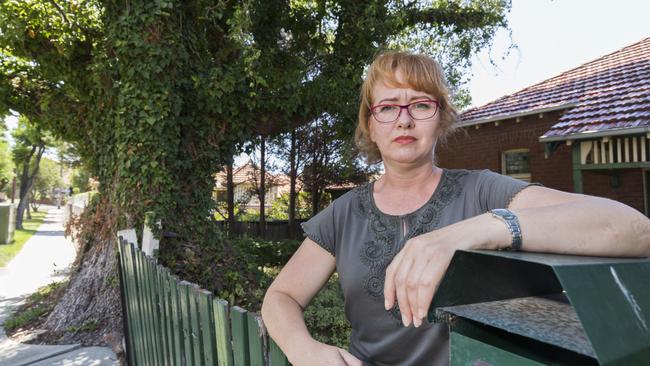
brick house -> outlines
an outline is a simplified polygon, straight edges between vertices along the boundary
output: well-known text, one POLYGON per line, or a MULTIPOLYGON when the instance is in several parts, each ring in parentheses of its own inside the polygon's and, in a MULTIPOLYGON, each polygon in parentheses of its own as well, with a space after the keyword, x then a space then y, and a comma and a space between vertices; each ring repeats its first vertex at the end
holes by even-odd
POLYGON ((562 190, 606 197, 620 201, 649 215, 650 177, 650 37, 542 82, 479 107, 462 112, 459 124, 460 132, 449 138, 447 144, 438 147, 437 156, 439 166, 450 168, 488 169, 525 180, 539 182, 548 187, 562 190))
MULTIPOLYGON (((250 159, 245 165, 233 168, 234 200, 243 204, 245 210, 258 210, 260 206, 259 198, 252 193, 260 184, 260 171, 255 166, 250 159)), ((289 193, 289 177, 283 174, 273 174, 266 172, 265 184, 267 191, 265 197, 265 209, 270 209, 274 201, 283 194, 289 193)), ((227 180, 227 176, 225 171, 220 171, 215 176, 214 198, 219 202, 226 202, 227 180)))

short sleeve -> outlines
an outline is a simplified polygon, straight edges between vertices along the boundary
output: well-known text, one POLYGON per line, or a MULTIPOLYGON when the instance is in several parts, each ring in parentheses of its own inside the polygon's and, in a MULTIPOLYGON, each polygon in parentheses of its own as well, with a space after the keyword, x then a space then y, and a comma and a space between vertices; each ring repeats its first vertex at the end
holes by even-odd
POLYGON ((334 256, 336 251, 335 220, 335 213, 334 207, 336 202, 333 203, 306 222, 302 223, 301 226, 306 236, 334 256))
POLYGON ((525 188, 532 185, 540 185, 536 183, 529 183, 521 180, 506 176, 488 170, 484 170, 479 173, 476 188, 476 194, 479 200, 481 208, 484 212, 498 208, 507 208, 515 195, 525 188))

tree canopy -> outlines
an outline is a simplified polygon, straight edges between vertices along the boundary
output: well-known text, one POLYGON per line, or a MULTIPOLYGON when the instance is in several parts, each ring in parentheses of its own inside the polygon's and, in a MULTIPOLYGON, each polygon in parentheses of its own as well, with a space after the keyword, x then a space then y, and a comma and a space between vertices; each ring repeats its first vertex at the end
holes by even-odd
MULTIPOLYGON (((211 224, 213 175, 251 135, 271 136, 329 115, 341 136, 351 136, 357 109, 358 92, 364 70, 378 50, 400 44, 430 52, 442 60, 451 82, 460 87, 471 55, 489 44, 497 29, 507 26, 505 18, 511 2, 503 0, 404 1, 210 0, 99 0, 75 1, 1 0, 0 5, 0 114, 14 110, 44 129, 75 145, 90 174, 99 178, 101 197, 88 215, 83 233, 87 255, 112 256, 115 230, 127 227, 142 228, 146 211, 153 211, 165 231, 175 234, 161 241, 161 258, 177 272, 204 281, 203 285, 218 292, 227 290, 229 261, 237 261, 221 250, 226 246, 211 224)), ((92 261, 104 269, 89 267, 78 272, 79 281, 73 281, 69 293, 83 297, 84 276, 98 276, 97 271, 112 271, 115 265, 108 261, 92 261)), ((107 284, 99 284, 96 293, 116 294, 107 284)), ((63 330, 66 322, 56 322, 63 330)), ((74 315, 74 308, 64 310, 74 315)))

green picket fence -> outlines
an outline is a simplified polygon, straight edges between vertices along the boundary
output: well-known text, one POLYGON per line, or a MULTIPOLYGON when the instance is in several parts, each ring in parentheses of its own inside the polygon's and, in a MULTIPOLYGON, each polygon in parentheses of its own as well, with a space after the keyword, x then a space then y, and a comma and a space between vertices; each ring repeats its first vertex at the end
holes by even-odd
POLYGON ((132 366, 157 365, 182 366, 200 365, 238 366, 242 365, 265 366, 288 365, 287 359, 272 339, 266 335, 260 316, 235 306, 230 308, 226 300, 214 298, 212 293, 202 289, 197 285, 178 279, 166 268, 157 264, 155 260, 142 252, 132 243, 119 236, 118 240, 121 290, 128 364, 132 366))

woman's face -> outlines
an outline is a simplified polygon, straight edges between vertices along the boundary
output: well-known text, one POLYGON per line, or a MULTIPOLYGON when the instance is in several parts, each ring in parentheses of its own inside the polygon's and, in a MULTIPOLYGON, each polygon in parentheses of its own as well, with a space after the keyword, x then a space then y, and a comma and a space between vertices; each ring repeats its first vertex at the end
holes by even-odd
MULTIPOLYGON (((436 142, 440 134, 440 128, 439 111, 432 117, 425 119, 413 119, 406 109, 402 108, 398 117, 393 123, 379 123, 373 114, 368 121, 371 140, 378 146, 384 163, 403 163, 408 164, 433 161, 433 154, 436 142)), ((417 101, 436 100, 433 95, 406 87, 391 87, 382 82, 377 82, 373 89, 373 106, 389 104, 398 105, 406 105, 417 101)), ((398 71, 397 79, 401 84, 401 78, 398 71)), ((421 108, 417 106, 411 108, 421 108)))

